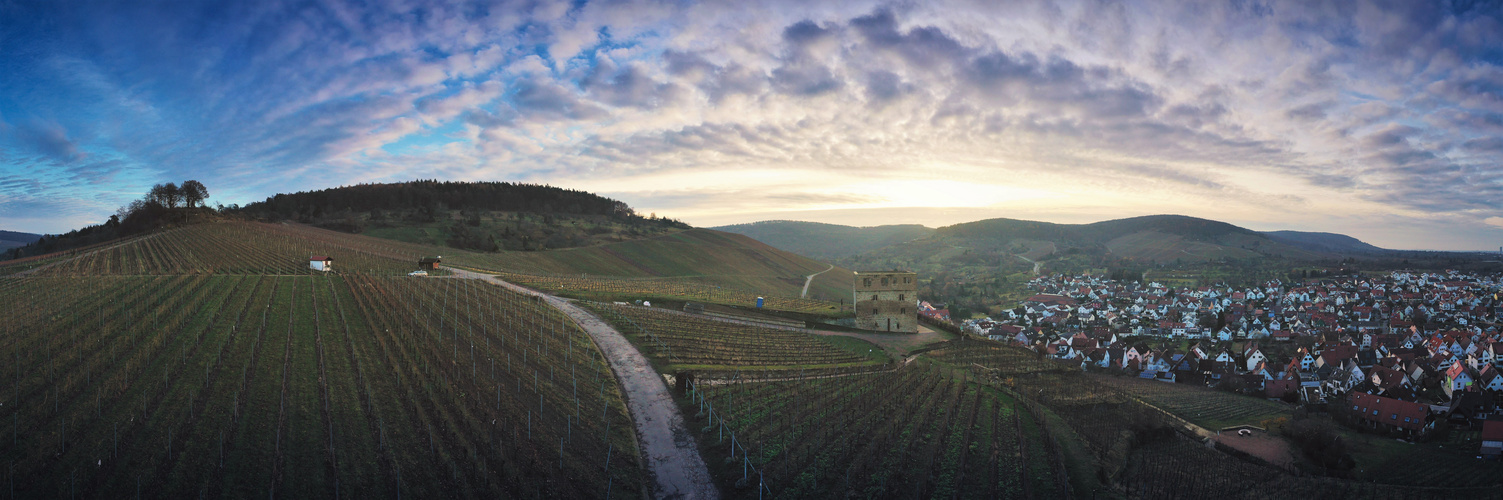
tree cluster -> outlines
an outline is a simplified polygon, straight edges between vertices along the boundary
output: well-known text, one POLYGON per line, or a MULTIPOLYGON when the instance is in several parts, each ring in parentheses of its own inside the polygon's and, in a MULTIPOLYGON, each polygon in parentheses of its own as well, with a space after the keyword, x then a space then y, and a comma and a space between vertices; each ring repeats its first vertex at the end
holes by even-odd
POLYGON ((206 210, 202 202, 210 196, 207 188, 197 180, 188 180, 179 185, 174 183, 156 184, 143 197, 123 206, 103 224, 89 226, 60 235, 49 235, 32 244, 11 249, 1 255, 7 260, 68 250, 145 232, 169 224, 187 220, 190 213, 206 210))
POLYGON ((420 180, 411 182, 380 184, 365 184, 289 194, 279 194, 260 202, 251 203, 237 211, 249 216, 271 220, 303 220, 320 219, 342 211, 369 213, 376 211, 413 211, 431 218, 448 210, 503 211, 632 217, 636 214, 625 203, 586 192, 543 185, 499 182, 442 182, 434 180, 420 180))
POLYGON ((1348 445, 1342 438, 1339 432, 1331 422, 1312 418, 1302 418, 1297 414, 1294 419, 1282 428, 1282 433, 1299 448, 1305 458, 1327 475, 1341 476, 1346 474, 1355 467, 1355 462, 1349 452, 1348 445))

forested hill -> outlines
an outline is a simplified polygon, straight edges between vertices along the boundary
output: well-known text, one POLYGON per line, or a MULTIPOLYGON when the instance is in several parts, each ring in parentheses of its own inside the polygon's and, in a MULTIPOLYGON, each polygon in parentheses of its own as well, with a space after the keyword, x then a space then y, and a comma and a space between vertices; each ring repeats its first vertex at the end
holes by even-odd
POLYGON ((457 182, 419 180, 386 184, 364 184, 313 191, 276 195, 262 201, 229 210, 235 215, 265 221, 293 221, 342 232, 363 234, 413 243, 436 245, 485 252, 508 250, 529 251, 578 247, 664 235, 689 228, 677 220, 639 215, 624 202, 587 192, 542 185, 501 182, 457 182))
POLYGON ((42 235, 18 232, 0 230, 0 250, 27 245, 42 239, 42 235))
POLYGON ((716 227, 710 229, 745 235, 775 247, 809 257, 827 260, 846 257, 931 235, 935 230, 924 226, 915 224, 858 227, 812 222, 781 220, 774 220, 716 227))
POLYGON ((251 203, 236 210, 242 214, 269 219, 312 219, 330 216, 339 211, 358 212, 416 210, 435 212, 449 210, 495 211, 597 215, 631 214, 631 209, 625 203, 586 192, 541 185, 500 182, 453 182, 430 180, 420 180, 400 183, 366 184, 272 196, 263 201, 251 203))

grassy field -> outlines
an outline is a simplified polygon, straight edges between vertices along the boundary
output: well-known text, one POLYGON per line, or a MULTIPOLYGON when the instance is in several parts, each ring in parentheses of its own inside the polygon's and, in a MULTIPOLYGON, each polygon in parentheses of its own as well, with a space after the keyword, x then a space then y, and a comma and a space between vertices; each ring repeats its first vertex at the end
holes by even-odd
POLYGON ((17 498, 122 498, 140 495, 162 498, 221 497, 634 497, 643 481, 630 419, 612 374, 591 340, 554 310, 497 287, 470 282, 369 276, 188 275, 0 278, 5 371, 0 407, 13 425, 13 439, 0 443, 0 459, 8 464, 8 487, 17 498))

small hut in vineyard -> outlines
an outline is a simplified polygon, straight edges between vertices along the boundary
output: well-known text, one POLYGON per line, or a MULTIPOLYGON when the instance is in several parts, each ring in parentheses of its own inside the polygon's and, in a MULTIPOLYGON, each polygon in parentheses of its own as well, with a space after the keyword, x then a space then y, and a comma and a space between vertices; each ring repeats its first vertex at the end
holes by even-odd
POLYGON ((324 271, 326 272, 332 270, 332 258, 327 256, 310 256, 310 268, 314 270, 324 271))
POLYGON ((436 257, 423 257, 418 262, 419 269, 427 271, 431 271, 436 270, 441 261, 441 256, 436 257))

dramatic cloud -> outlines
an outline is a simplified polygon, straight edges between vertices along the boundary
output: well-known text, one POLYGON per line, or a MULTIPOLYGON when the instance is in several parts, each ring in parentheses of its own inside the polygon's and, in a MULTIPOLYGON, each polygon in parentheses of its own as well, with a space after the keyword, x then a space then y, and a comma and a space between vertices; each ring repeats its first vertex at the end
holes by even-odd
POLYGON ((589 189, 699 225, 791 216, 872 225, 894 220, 939 224, 1000 215, 1074 221, 1168 212, 1220 219, 1259 228, 1338 231, 1397 248, 1496 248, 1503 230, 1503 14, 1495 3, 1104 2, 1066 0, 902 2, 407 2, 378 6, 331 0, 323 2, 237 2, 149 7, 107 3, 84 8, 58 3, 0 3, 0 171, 0 227, 53 232, 99 220, 155 182, 198 178, 224 203, 251 201, 275 193, 353 183, 435 177, 526 181, 589 189))

